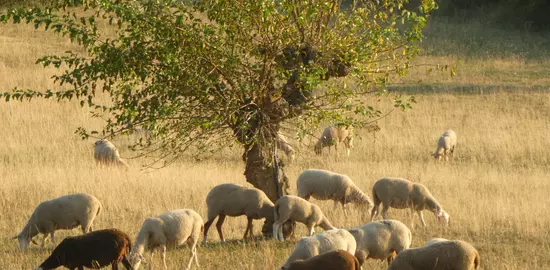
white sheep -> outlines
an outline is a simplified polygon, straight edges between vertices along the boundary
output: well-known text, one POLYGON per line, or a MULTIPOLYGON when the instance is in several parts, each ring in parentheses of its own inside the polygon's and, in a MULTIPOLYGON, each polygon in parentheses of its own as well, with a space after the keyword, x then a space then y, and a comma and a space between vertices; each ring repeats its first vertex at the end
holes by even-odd
POLYGON ((298 195, 306 200, 312 197, 318 200, 333 200, 335 208, 336 208, 339 201, 345 209, 346 203, 352 203, 366 205, 369 212, 373 204, 371 198, 359 189, 348 176, 324 170, 313 169, 309 169, 302 172, 297 179, 297 187, 298 195))
POLYGON ((166 251, 167 247, 176 247, 186 243, 190 249, 191 256, 187 265, 186 269, 190 269, 193 259, 199 268, 197 249, 197 244, 200 238, 200 234, 203 230, 203 220, 199 214, 192 210, 188 209, 179 209, 167 212, 156 217, 152 217, 145 219, 140 231, 137 236, 135 243, 130 254, 130 262, 133 266, 133 269, 138 269, 140 264, 143 259, 143 252, 148 249, 151 253, 156 249, 160 249, 161 257, 165 268, 167 268, 166 259, 166 251))
POLYGON ((111 142, 106 139, 102 139, 95 142, 94 149, 94 157, 97 163, 104 165, 116 165, 121 166, 127 168, 128 166, 126 162, 121 158, 118 149, 111 142))
POLYGON ((350 154, 350 149, 354 147, 353 144, 353 128, 346 126, 334 126, 330 126, 325 129, 315 145, 314 149, 316 154, 322 154, 322 148, 327 147, 330 154, 330 148, 333 144, 338 155, 338 144, 343 143, 346 148, 346 152, 348 157, 350 154))
POLYGON ((371 220, 379 214, 378 209, 381 202, 383 206, 382 215, 384 219, 388 219, 388 211, 390 207, 398 209, 411 209, 411 216, 416 211, 424 227, 426 226, 422 212, 422 210, 426 209, 433 212, 439 222, 445 225, 448 225, 450 216, 442 207, 427 188, 423 185, 419 183, 415 183, 402 178, 381 178, 373 185, 373 192, 374 206, 371 213, 371 220))
MULTIPOLYGON (((216 186, 210 190, 206 198, 206 202, 208 210, 208 217, 204 227, 204 236, 203 243, 206 243, 209 228, 217 216, 218 218, 216 225, 221 243, 225 242, 222 231, 222 227, 226 216, 230 216, 234 217, 243 215, 247 216, 248 221, 246 229, 244 234, 243 239, 253 236, 253 220, 266 218, 266 223, 273 223, 274 219, 274 205, 264 192, 256 188, 249 188, 230 183, 227 183, 216 186)), ((293 228, 283 226, 285 237, 290 234, 293 228)))
POLYGON ((333 230, 328 230, 309 237, 304 237, 299 240, 295 248, 286 261, 281 269, 287 269, 291 263, 298 260, 305 260, 320 254, 334 250, 344 250, 354 255, 356 251, 356 241, 352 234, 346 230, 342 229, 335 229, 333 230))
POLYGON ((288 141, 284 135, 280 133, 277 133, 278 136, 276 141, 277 145, 277 149, 278 148, 284 152, 290 162, 294 160, 295 156, 295 151, 292 146, 288 143, 288 141))
POLYGON ((356 255, 360 262, 370 258, 374 259, 387 260, 389 265, 395 256, 395 255, 410 247, 412 240, 412 234, 409 228, 401 222, 396 220, 383 220, 379 221, 370 222, 360 227, 348 230, 355 238, 357 245, 357 251, 356 255))
POLYGON ((449 155, 452 159, 454 155, 454 150, 457 143, 457 137, 456 133, 452 130, 449 129, 444 132, 439 138, 437 148, 435 152, 431 154, 436 160, 440 160, 443 155, 447 161, 448 159, 449 155))
POLYGON ((319 226, 325 230, 336 229, 329 221, 321 211, 320 207, 299 197, 290 195, 280 197, 275 204, 274 213, 273 237, 280 240, 283 240, 283 236, 282 227, 285 222, 289 220, 302 223, 306 225, 308 229, 308 234, 309 236, 313 235, 315 226, 319 226))
POLYGON ((94 220, 101 210, 102 206, 99 200, 95 197, 86 193, 79 193, 62 196, 58 198, 42 202, 37 206, 21 232, 13 239, 18 238, 20 248, 24 250, 28 248, 30 242, 36 243, 31 239, 40 233, 44 234, 42 245, 44 247, 47 236, 50 234, 53 245, 56 246, 55 235, 55 231, 61 229, 72 229, 80 225, 83 233, 92 232, 92 225, 94 220))
POLYGON ((472 270, 480 268, 480 257, 478 251, 470 244, 464 241, 458 240, 448 240, 446 241, 436 241, 427 244, 423 247, 407 249, 400 253, 391 264, 387 270, 422 270, 426 269, 441 270, 445 270, 449 269, 456 270, 472 270))

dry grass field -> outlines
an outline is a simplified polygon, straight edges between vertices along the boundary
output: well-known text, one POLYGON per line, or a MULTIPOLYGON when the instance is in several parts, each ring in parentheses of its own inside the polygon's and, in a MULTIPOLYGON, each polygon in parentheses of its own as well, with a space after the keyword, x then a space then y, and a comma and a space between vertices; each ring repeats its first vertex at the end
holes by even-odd
MULTIPOLYGON (((493 54, 491 46, 475 43, 475 37, 452 40, 428 39, 425 46, 427 54, 417 59, 419 63, 453 62, 458 58, 463 60, 456 77, 420 70, 394 84, 392 89, 416 94, 418 103, 412 111, 392 113, 380 122, 381 131, 374 135, 361 132, 350 157, 315 156, 311 147, 300 146, 297 161, 286 168, 295 193, 295 180, 301 171, 308 168, 321 168, 347 174, 370 196, 373 182, 384 176, 399 176, 425 184, 451 215, 451 226, 446 229, 439 227, 431 213, 424 213, 429 228, 422 228, 416 216, 413 234, 413 247, 420 246, 433 237, 469 240, 479 251, 483 269, 548 269, 550 264, 550 142, 550 57, 546 54, 535 57, 536 52, 545 49, 535 46, 521 48, 525 39, 548 45, 548 37, 509 34, 506 38, 518 47, 518 51, 501 48, 493 54), (429 154, 435 150, 437 138, 447 128, 453 128, 458 135, 458 144, 453 162, 436 163, 429 154)), ((128 171, 105 170, 95 166, 92 154, 93 140, 83 141, 73 133, 78 126, 97 127, 102 123, 91 118, 88 110, 74 103, 37 100, 30 103, 0 102, 0 137, 3 145, 0 150, 0 269, 32 269, 40 264, 53 248, 49 241, 45 251, 34 245, 26 252, 20 251, 16 240, 10 239, 19 232, 38 203, 69 193, 88 192, 99 198, 104 207, 95 224, 96 229, 114 227, 122 229, 134 238, 144 218, 179 208, 191 208, 206 218, 205 196, 212 186, 227 182, 245 184, 240 150, 227 150, 206 161, 198 162, 184 160, 164 169, 147 173, 140 171, 143 160, 129 159, 132 169, 128 171)), ((18 86, 39 89, 54 87, 48 77, 54 72, 34 64, 37 57, 75 48, 66 39, 31 30, 25 26, 0 25, 0 91, 18 86)), ((239 241, 246 226, 245 217, 226 219, 224 230, 226 238, 235 240, 223 245, 219 244, 215 228, 210 230, 209 243, 198 248, 201 269, 274 269, 281 265, 292 250, 296 240, 282 243, 271 240, 239 241)), ((341 208, 333 209, 332 202, 318 202, 334 225, 344 229, 368 223, 368 212, 353 206, 345 217, 341 208)), ((190 251, 183 247, 167 252, 168 269, 184 269, 190 251)), ((133 156, 126 147, 132 137, 115 139, 123 157, 133 156)), ((406 212, 392 209, 390 216, 409 223, 406 212)), ((456 29, 447 24, 431 31, 430 37, 456 29)), ((378 261, 368 261, 363 269, 385 269, 385 264, 378 261)), ((76 230, 56 233, 58 238, 81 233, 76 230)), ((305 226, 298 224, 297 236, 305 234, 305 226)), ((153 261, 154 268, 161 268, 158 253, 153 261)), ((262 222, 255 221, 255 233, 259 235, 262 222)), ((502 42, 497 38, 485 42, 490 44, 502 42)))

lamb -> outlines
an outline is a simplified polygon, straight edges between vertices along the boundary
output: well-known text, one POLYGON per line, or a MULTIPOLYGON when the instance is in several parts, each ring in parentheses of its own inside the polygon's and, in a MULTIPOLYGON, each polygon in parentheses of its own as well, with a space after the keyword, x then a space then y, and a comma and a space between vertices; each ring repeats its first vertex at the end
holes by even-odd
POLYGON ((411 208, 411 214, 414 215, 414 210, 418 214, 423 226, 426 227, 422 212, 422 210, 426 209, 433 212, 439 222, 445 225, 448 225, 450 216, 441 206, 427 188, 423 185, 418 183, 414 183, 408 180, 401 178, 383 178, 374 183, 373 189, 374 207, 371 213, 371 219, 377 216, 380 203, 383 203, 382 215, 384 219, 388 218, 388 211, 390 206, 397 209, 411 208))
POLYGON ((56 243, 54 234, 56 230, 63 229, 72 229, 80 225, 83 233, 92 232, 92 225, 94 220, 101 210, 102 206, 99 200, 95 197, 86 193, 80 193, 62 196, 58 198, 42 202, 37 206, 21 232, 13 239, 18 238, 20 249, 26 250, 33 238, 40 233, 44 234, 42 245, 43 249, 47 236, 50 234, 54 247, 56 243))
MULTIPOLYGON (((208 217, 207 221, 204 225, 204 236, 203 243, 207 242, 207 234, 210 227, 214 220, 218 217, 216 225, 221 243, 225 242, 222 231, 222 226, 226 216, 230 216, 234 217, 243 215, 247 215, 248 223, 243 238, 253 237, 253 220, 266 218, 266 224, 272 224, 274 220, 274 205, 264 192, 258 189, 245 187, 230 183, 226 183, 213 187, 207 196, 206 200, 208 211, 208 217)), ((284 236, 288 236, 293 231, 293 226, 283 226, 284 236)))
POLYGON ((295 151, 292 147, 288 142, 286 138, 283 134, 279 133, 277 134, 278 136, 276 141, 277 145, 277 148, 281 149, 285 154, 290 162, 293 160, 294 160, 295 155, 295 151))
POLYGON ((79 236, 65 238, 54 250, 50 256, 36 269, 41 270, 54 269, 61 266, 71 269, 76 269, 83 270, 84 267, 98 269, 110 264, 113 270, 118 269, 118 263, 122 262, 125 268, 128 270, 132 269, 127 257, 131 247, 131 241, 128 235, 121 231, 116 229, 100 230, 79 236))
POLYGON ((440 160, 443 155, 444 157, 447 162, 449 155, 452 159, 454 155, 454 150, 457 143, 457 137, 456 133, 452 130, 448 129, 450 130, 447 130, 439 137, 437 149, 436 150, 432 155, 436 160, 440 160))
POLYGON ((95 142, 94 149, 94 157, 97 163, 103 165, 115 165, 123 167, 128 168, 128 164, 121 158, 118 149, 111 142, 106 139, 102 139, 95 142))
POLYGON ((335 208, 337 207, 337 203, 340 202, 344 208, 347 203, 352 203, 366 205, 369 212, 373 204, 371 198, 359 189, 348 176, 324 170, 313 169, 309 169, 302 172, 297 179, 297 187, 298 195, 306 200, 312 197, 319 200, 333 200, 335 208))
POLYGON ((354 253, 360 261, 364 261, 370 258, 383 260, 387 260, 389 266, 395 255, 410 247, 412 240, 412 233, 406 225, 396 220, 382 220, 380 221, 371 222, 357 228, 351 229, 349 231, 355 238, 357 245, 357 251, 362 251, 354 253))
POLYGON ((282 225, 289 220, 300 222, 306 225, 308 229, 308 234, 309 236, 313 235, 315 226, 319 226, 325 230, 336 229, 328 220, 317 205, 309 202, 297 196, 286 195, 278 199, 275 204, 274 213, 273 237, 282 241, 283 240, 282 229, 282 225))
POLYGON ((387 270, 421 270, 425 269, 444 270, 469 270, 478 269, 480 266, 480 257, 478 251, 470 244, 464 241, 458 240, 437 241, 429 243, 423 247, 407 249, 399 254, 391 264, 387 270))
POLYGON ((292 262, 288 268, 283 267, 284 270, 358 270, 362 268, 358 260, 355 256, 344 250, 334 250, 316 256, 306 260, 299 260, 292 262))
POLYGON ((156 248, 160 249, 161 257, 165 268, 167 268, 166 259, 166 247, 175 247, 187 243, 190 249, 191 255, 188 263, 186 269, 190 269, 193 259, 199 268, 197 249, 197 244, 200 238, 200 234, 203 230, 203 220, 199 214, 192 210, 188 209, 178 209, 169 211, 156 217, 152 217, 145 219, 140 231, 137 236, 135 244, 130 254, 130 261, 134 268, 132 269, 138 269, 143 258, 142 254, 147 249, 152 253, 156 248))
POLYGON ((341 229, 334 229, 325 231, 309 237, 304 237, 299 240, 295 248, 286 261, 281 269, 288 269, 291 263, 298 260, 305 260, 320 254, 339 249, 344 250, 352 254, 355 254, 356 248, 356 242, 354 237, 347 230, 341 229))
POLYGON ((316 154, 321 154, 324 147, 328 147, 330 154, 330 148, 333 144, 338 155, 337 149, 339 143, 343 143, 346 148, 346 152, 348 157, 350 154, 350 149, 354 147, 353 144, 353 128, 346 126, 340 126, 334 125, 336 126, 331 126, 326 128, 323 132, 321 136, 315 145, 314 149, 316 154))

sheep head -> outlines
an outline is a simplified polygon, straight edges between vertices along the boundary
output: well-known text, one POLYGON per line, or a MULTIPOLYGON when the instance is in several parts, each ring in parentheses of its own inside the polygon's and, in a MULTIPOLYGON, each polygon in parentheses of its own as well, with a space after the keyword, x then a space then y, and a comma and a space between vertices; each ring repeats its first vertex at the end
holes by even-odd
POLYGON ((322 153, 322 143, 320 139, 315 145, 314 148, 316 154, 319 155, 322 153))
POLYGON ((145 264, 147 264, 147 262, 143 256, 144 255, 134 252, 130 252, 129 256, 129 261, 131 265, 133 270, 139 269, 139 267, 142 261, 145 264))
POLYGON ((27 234, 23 234, 21 233, 11 239, 18 239, 19 245, 21 250, 26 250, 31 242, 34 244, 38 244, 27 234))
POLYGON ((435 214, 436 217, 439 222, 443 225, 448 226, 449 224, 450 216, 445 210, 439 209, 438 209, 435 214))

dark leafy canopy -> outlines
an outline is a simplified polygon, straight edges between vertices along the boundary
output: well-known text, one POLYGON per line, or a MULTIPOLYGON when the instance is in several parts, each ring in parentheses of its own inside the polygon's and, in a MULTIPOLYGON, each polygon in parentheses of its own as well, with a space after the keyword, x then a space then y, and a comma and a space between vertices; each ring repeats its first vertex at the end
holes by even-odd
MULTIPOLYGON (((176 157, 191 146, 201 149, 214 149, 237 141, 248 149, 254 146, 267 146, 272 143, 281 123, 291 121, 299 130, 298 134, 304 134, 324 121, 361 125, 380 116, 381 112, 364 103, 364 96, 383 93, 384 85, 390 75, 403 75, 410 66, 409 61, 416 54, 428 13, 435 8, 434 0, 423 0, 420 6, 411 11, 403 9, 406 0, 358 0, 347 6, 336 0, 279 0, 275 1, 239 0, 217 0, 185 2, 172 0, 108 1, 80 1, 88 12, 78 12, 75 8, 13 9, 0 16, 3 22, 24 22, 67 36, 84 47, 85 53, 68 52, 61 56, 46 56, 37 61, 45 66, 55 66, 63 71, 53 78, 61 85, 61 89, 40 91, 17 89, 2 94, 6 100, 15 99, 22 100, 37 97, 78 100, 82 106, 92 107, 95 116, 108 118, 103 134, 113 136, 131 127, 143 127, 152 131, 155 142, 140 142, 135 146, 148 148, 162 157, 176 157), (101 103, 99 92, 106 92, 113 102, 101 103)), ((407 108, 411 100, 397 97, 395 107, 407 108)), ((96 133, 82 128, 78 131, 84 137, 96 133)))

